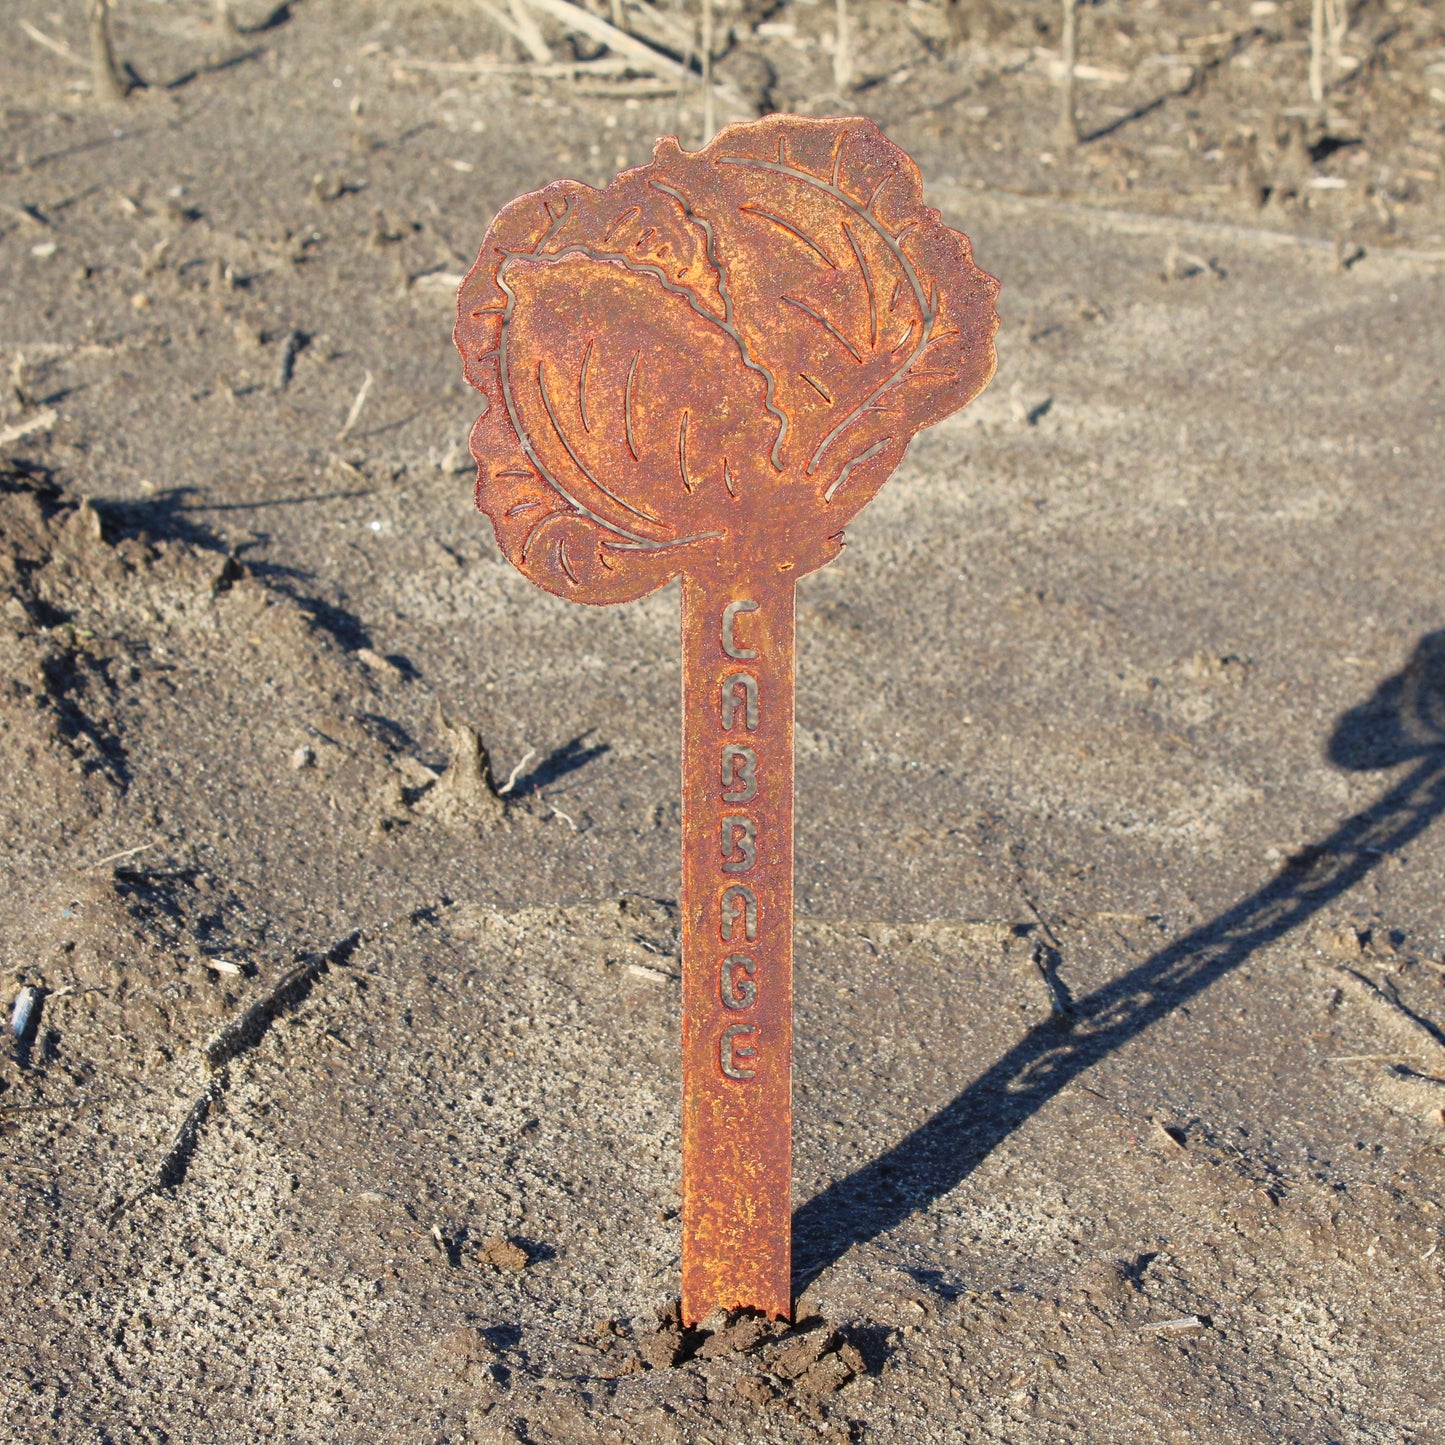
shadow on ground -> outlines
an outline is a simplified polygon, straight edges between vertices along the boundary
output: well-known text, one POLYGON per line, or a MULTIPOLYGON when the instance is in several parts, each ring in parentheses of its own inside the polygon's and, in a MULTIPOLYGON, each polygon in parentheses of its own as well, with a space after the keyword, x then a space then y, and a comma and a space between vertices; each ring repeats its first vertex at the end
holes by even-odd
POLYGON ((1344 821, 1326 837, 1292 855, 1273 879, 1247 898, 1093 993, 1073 1002, 1067 1014, 1040 1024, 932 1118, 874 1161, 824 1190, 795 1213, 795 1287, 798 1293, 849 1249, 897 1226, 961 1183, 997 1146, 1080 1074, 1283 936, 1296 929, 1427 829, 1445 810, 1445 634, 1444 630, 1424 636, 1403 671, 1385 680, 1368 700, 1342 715, 1328 744, 1329 760, 1355 772, 1415 765, 1372 805, 1344 821))

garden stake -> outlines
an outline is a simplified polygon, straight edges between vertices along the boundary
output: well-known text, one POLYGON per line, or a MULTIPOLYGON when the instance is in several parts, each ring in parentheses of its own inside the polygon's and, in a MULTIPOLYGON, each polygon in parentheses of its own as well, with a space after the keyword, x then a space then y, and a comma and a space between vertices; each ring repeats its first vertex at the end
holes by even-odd
POLYGON ((697 153, 661 138, 650 164, 624 172, 602 191, 564 179, 512 202, 498 214, 460 291, 456 338, 468 380, 488 402, 471 435, 478 507, 491 518, 501 550, 533 582, 558 596, 596 605, 634 600, 681 575, 683 667, 683 1139, 682 1316, 691 1325, 721 1306, 790 1318, 794 584, 842 550, 844 528, 896 468, 913 434, 973 400, 993 375, 996 282, 973 265, 969 242, 923 205, 918 168, 868 120, 773 117, 727 128, 697 153))

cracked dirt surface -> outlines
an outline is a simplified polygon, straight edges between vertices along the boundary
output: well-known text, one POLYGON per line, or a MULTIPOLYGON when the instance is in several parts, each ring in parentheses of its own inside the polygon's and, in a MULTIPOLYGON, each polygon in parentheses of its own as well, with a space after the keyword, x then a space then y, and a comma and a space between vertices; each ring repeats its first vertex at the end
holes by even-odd
MULTIPOLYGON (((952 151, 893 83, 859 96, 940 184, 934 197, 1002 283, 999 377, 970 410, 921 436, 834 563, 800 589, 797 1154, 798 1329, 778 1335, 745 1318, 677 1328, 677 593, 610 610, 577 609, 539 593, 503 563, 471 505, 464 437, 475 412, 448 339, 453 284, 497 206, 598 148, 621 151, 673 126, 675 108, 404 70, 395 49, 436 56, 469 32, 442 8, 336 8, 316 2, 255 39, 256 56, 104 114, 13 54, 0 242, 8 426, 55 414, 0 454, 0 708, 3 1002, 35 988, 32 1022, 0 1059, 1 1438, 19 1441, 1102 1441, 1445 1442, 1440 1379, 1445 1120, 1445 648, 1440 595, 1442 272, 1364 229, 1365 258, 1260 240, 1250 229, 1329 238, 1317 208, 1247 214, 1188 185, 1137 224, 1058 195, 990 196, 952 151), (1189 232, 1186 212, 1244 229, 1189 232), (503 810, 481 784, 513 781, 503 810)), ((121 36, 177 61, 201 42, 209 6, 177 7, 121 36)), ((1398 239, 1428 248, 1428 202, 1393 197, 1398 239)))

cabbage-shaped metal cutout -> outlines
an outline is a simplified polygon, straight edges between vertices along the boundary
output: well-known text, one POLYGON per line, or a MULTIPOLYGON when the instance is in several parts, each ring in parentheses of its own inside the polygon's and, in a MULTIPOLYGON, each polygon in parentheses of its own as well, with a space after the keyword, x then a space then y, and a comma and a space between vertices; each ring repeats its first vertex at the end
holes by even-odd
POLYGON ((692 1324, 719 1307, 790 1315, 795 580, 836 555, 846 525, 892 473, 913 434, 970 401, 993 375, 996 283, 973 265, 968 241, 923 205, 918 170, 869 120, 778 117, 729 128, 696 154, 662 139, 650 165, 627 172, 602 191, 564 180, 508 205, 497 217, 461 290, 456 338, 470 380, 489 402, 471 437, 478 464, 477 497, 509 559, 542 588, 584 603, 635 599, 682 574, 683 716, 682 905, 682 1319, 692 1324))
POLYGON ((478 464, 476 496, 508 558, 539 586, 581 602, 610 603, 639 598, 684 571, 753 572, 760 564, 802 576, 837 555, 844 528, 895 469, 914 433, 968 403, 993 376, 996 282, 974 265, 968 240, 924 206, 918 169, 870 120, 776 117, 726 128, 700 152, 685 152, 672 137, 658 141, 652 164, 625 172, 603 191, 562 180, 512 202, 498 214, 460 291, 456 336, 468 379, 490 403, 470 438, 478 464))

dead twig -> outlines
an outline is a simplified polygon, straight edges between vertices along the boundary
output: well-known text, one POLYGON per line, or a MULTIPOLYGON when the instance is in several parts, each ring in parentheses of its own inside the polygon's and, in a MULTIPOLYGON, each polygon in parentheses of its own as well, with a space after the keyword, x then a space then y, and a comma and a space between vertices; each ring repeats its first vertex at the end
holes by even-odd
POLYGON ((91 0, 89 12, 89 30, 93 94, 103 103, 113 103, 125 100, 129 88, 125 82, 116 63, 110 27, 110 0, 91 0))
MULTIPOLYGON (((604 45, 615 53, 637 62, 638 68, 689 83, 697 80, 697 72, 616 26, 567 0, 527 0, 532 8, 558 21, 565 27, 604 45)), ((752 109, 741 93, 729 83, 713 81, 709 89, 725 107, 747 113, 752 109)))
POLYGON ((1410 1041, 1412 1055, 1433 1060, 1437 1065, 1445 1062, 1445 1042, 1436 1026, 1419 1016, 1399 999, 1391 984, 1378 985, 1363 974, 1350 967, 1342 967, 1337 971, 1344 988, 1358 999, 1370 1006, 1382 1023, 1386 1024, 1403 1041, 1410 1041))
POLYGON ((1323 105, 1324 97, 1325 33, 1325 0, 1312 0, 1311 13, 1310 54, 1308 83, 1311 100, 1317 106, 1323 105))
POLYGON ((534 60, 544 62, 551 59, 550 49, 529 7, 528 0, 509 0, 509 7, 517 32, 534 60))
POLYGON ((156 842, 152 842, 125 849, 107 856, 87 865, 83 865, 76 871, 85 871, 106 866, 159 846, 156 842))
POLYGON ((512 769, 506 781, 497 791, 498 795, 504 797, 511 793, 520 775, 527 765, 536 755, 536 749, 530 747, 523 757, 512 769))
POLYGON ((578 80, 593 76, 606 77, 623 76, 640 68, 637 64, 623 57, 604 56, 585 61, 540 63, 528 62, 511 62, 479 58, 466 61, 444 61, 410 57, 398 57, 394 62, 397 70, 419 70, 438 73, 462 75, 522 75, 542 79, 578 80))
POLYGON ((527 6, 526 0, 508 0, 509 5, 508 12, 504 12, 488 0, 477 0, 478 7, 505 33, 520 43, 533 60, 540 63, 546 63, 552 61, 552 55, 535 17, 527 6))
POLYGON ((848 0, 836 0, 836 27, 833 66, 835 91, 840 98, 845 97, 853 86, 853 73, 851 47, 851 33, 848 0))
MULTIPOLYGON (((702 141, 704 145, 711 141, 716 127, 715 100, 712 84, 712 56, 714 21, 713 0, 701 0, 702 19, 701 24, 701 56, 703 107, 703 124, 702 141)), ((841 5, 845 0, 838 0, 841 5)))
POLYGON ((1060 111, 1057 128, 1057 140, 1061 148, 1072 149, 1078 146, 1081 138, 1076 109, 1076 73, 1078 54, 1077 0, 1062 0, 1062 13, 1060 97, 1060 111))
POLYGON ((59 417, 54 409, 47 407, 30 417, 23 420, 0 428, 0 448, 6 447, 26 437, 39 432, 49 431, 55 424, 59 417))
POLYGON ((372 373, 367 369, 364 380, 342 425, 335 438, 338 442, 344 439, 350 432, 359 418, 366 402, 373 380, 372 373))
POLYGON ((20 19, 17 23, 24 33, 36 43, 58 55, 71 63, 82 67, 87 64, 84 58, 78 55, 66 44, 53 38, 25 19, 20 19))

